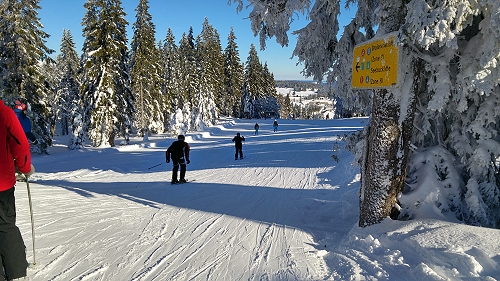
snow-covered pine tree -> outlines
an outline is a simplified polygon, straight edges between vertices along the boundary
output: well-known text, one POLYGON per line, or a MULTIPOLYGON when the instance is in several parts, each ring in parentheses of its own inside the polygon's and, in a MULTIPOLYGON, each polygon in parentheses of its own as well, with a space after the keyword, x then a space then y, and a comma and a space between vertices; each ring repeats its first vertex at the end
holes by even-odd
POLYGON ((280 106, 279 113, 282 118, 288 118, 293 111, 292 110, 292 105, 290 97, 290 96, 289 92, 286 96, 278 95, 278 99, 280 106))
POLYGON ((267 62, 265 62, 263 68, 263 76, 265 91, 266 94, 270 95, 274 95, 277 93, 276 89, 276 85, 274 77, 274 74, 270 72, 268 66, 267 62))
POLYGON ((58 75, 55 85, 55 93, 53 106, 57 122, 61 128, 61 135, 69 135, 70 131, 73 131, 72 125, 72 121, 74 118, 74 113, 79 111, 78 109, 80 104, 79 89, 81 83, 79 76, 80 62, 70 30, 63 30, 63 35, 61 41, 60 53, 57 58, 56 62, 58 71, 58 75))
POLYGON ((205 18, 203 25, 202 32, 199 34, 196 46, 197 50, 197 60, 199 64, 199 82, 199 96, 197 102, 193 101, 193 105, 198 109, 192 111, 197 116, 193 125, 193 130, 198 130, 202 129, 204 125, 210 126, 216 123, 218 119, 218 113, 217 104, 221 105, 224 86, 224 58, 221 46, 219 34, 215 28, 208 22, 208 18, 205 18))
POLYGON ((229 116, 242 117, 241 100, 244 78, 244 67, 241 61, 235 35, 232 26, 228 38, 228 43, 224 53, 225 60, 224 63, 224 83, 225 91, 222 97, 221 103, 219 106, 222 114, 229 116))
POLYGON ((164 101, 161 92, 161 66, 159 60, 159 51, 156 46, 155 39, 155 29, 149 9, 148 0, 140 0, 136 10, 136 20, 133 26, 134 33, 131 44, 130 74, 131 78, 131 87, 136 101, 135 105, 136 111, 134 122, 136 127, 140 129, 140 133, 146 140, 150 132, 156 133, 164 131, 164 120, 163 109, 164 101))
POLYGON ((267 63, 265 61, 262 71, 263 86, 265 95, 264 99, 266 100, 266 106, 262 109, 266 114, 270 114, 275 117, 279 115, 280 104, 279 104, 277 95, 275 79, 273 73, 270 72, 267 63))
POLYGON ((188 110, 190 111, 193 106, 193 104, 198 96, 200 82, 199 79, 199 63, 198 58, 196 54, 196 42, 193 31, 191 26, 186 38, 186 44, 181 44, 179 49, 182 68, 183 73, 182 74, 183 76, 188 78, 185 89, 187 96, 187 100, 189 103, 188 110))
MULTIPOLYGON (((458 217, 471 223, 500 228, 500 137, 499 132, 500 112, 499 108, 500 94, 500 73, 498 65, 500 61, 500 2, 494 0, 477 2, 473 1, 458 1, 446 6, 429 3, 412 2, 408 3, 407 24, 400 29, 401 42, 415 47, 414 55, 423 61, 427 74, 424 94, 417 96, 418 106, 416 127, 418 131, 414 132, 414 142, 420 146, 443 146, 453 153, 466 168, 463 172, 466 187, 458 187, 467 208, 456 210, 458 217), (434 33, 422 32, 434 29, 434 33), (434 19, 424 22, 424 18, 434 19), (416 31, 422 36, 414 36, 416 31)), ((453 201, 449 200, 448 206, 457 209, 453 201)))
POLYGON ((48 89, 45 99, 44 103, 48 113, 46 117, 47 119, 46 121, 49 126, 50 137, 52 140, 55 134, 56 124, 55 106, 56 108, 55 93, 55 89, 57 78, 57 68, 56 64, 54 60, 50 59, 51 60, 46 60, 42 61, 39 65, 41 73, 43 73, 45 80, 45 84, 48 89))
POLYGON ((51 60, 49 56, 53 51, 45 46, 45 39, 50 36, 42 30, 43 26, 38 18, 39 0, 30 0, 24 1, 14 0, 0 1, 0 39, 0 65, 1 77, 0 90, 3 100, 8 104, 18 98, 24 98, 28 107, 27 115, 32 121, 32 130, 38 141, 33 150, 42 153, 48 153, 48 148, 52 143, 52 138, 50 132, 49 112, 46 105, 49 95, 52 91, 52 87, 45 78, 40 68, 43 60, 51 60))
POLYGON ((114 19, 117 31, 113 40, 116 42, 117 49, 113 53, 116 64, 115 68, 113 70, 116 74, 114 82, 115 91, 114 100, 118 110, 114 111, 115 123, 115 129, 114 134, 111 134, 108 143, 113 146, 116 135, 124 138, 123 144, 128 144, 133 120, 133 116, 135 112, 134 104, 135 100, 130 85, 130 78, 129 63, 130 59, 127 44, 126 30, 128 23, 125 19, 126 14, 123 9, 121 0, 108 0, 110 3, 112 19, 114 19))
POLYGON ((84 48, 84 70, 86 78, 83 88, 84 101, 91 103, 88 107, 90 126, 88 130, 88 135, 94 146, 115 145, 115 137, 121 133, 127 140, 127 133, 131 125, 133 110, 133 96, 130 89, 130 80, 128 72, 128 56, 126 32, 127 22, 124 17, 125 15, 120 0, 88 0, 87 13, 83 23, 92 25, 84 28, 84 36, 88 35, 84 48))
POLYGON ((96 75, 95 73, 95 68, 90 68, 93 63, 94 58, 92 56, 98 46, 95 42, 95 34, 92 32, 98 28, 97 24, 99 15, 99 8, 96 3, 97 0, 87 0, 84 5, 86 11, 82 21, 84 42, 82 49, 83 53, 80 60, 81 75, 80 98, 76 103, 72 115, 72 134, 67 145, 69 149, 77 149, 83 147, 88 137, 88 133, 90 126, 90 118, 94 103, 92 93, 95 87, 93 80, 96 75))
POLYGON ((260 102, 265 96, 265 85, 262 73, 263 73, 263 67, 260 61, 256 50, 255 45, 251 44, 249 52, 245 65, 245 78, 243 98, 243 107, 250 111, 250 118, 258 118, 262 117, 263 111, 260 102), (251 103, 251 106, 247 104, 244 103, 251 103))
POLYGON ((180 81, 180 63, 178 47, 175 42, 175 37, 171 29, 168 28, 166 37, 164 40, 161 54, 162 58, 163 81, 162 92, 165 100, 163 112, 164 112, 165 131, 170 130, 170 122, 171 124, 170 116, 173 112, 173 108, 177 103, 174 98, 178 96, 180 81))
POLYGON ((171 123, 169 127, 171 131, 169 132, 174 136, 176 136, 180 134, 185 134, 188 130, 189 121, 191 114, 186 108, 182 109, 178 108, 174 113, 172 113, 171 119, 171 123))
MULTIPOLYGON (((348 95, 344 101, 348 104, 354 97, 358 104, 365 102, 368 95, 354 93, 350 85, 350 74, 353 46, 375 36, 374 29, 378 27, 376 36, 382 36, 390 31, 397 31, 397 43, 403 45, 401 69, 405 69, 400 89, 377 91, 374 96, 372 114, 377 114, 370 124, 371 136, 365 146, 365 156, 362 160, 362 205, 368 202, 367 208, 361 207, 360 225, 367 225, 378 222, 386 216, 401 189, 406 171, 407 146, 409 142, 421 147, 442 146, 454 154, 464 167, 462 174, 466 183, 459 200, 451 198, 448 206, 464 199, 466 209, 450 208, 446 205, 442 210, 455 209, 458 217, 469 222, 496 227, 500 226, 499 179, 500 146, 498 101, 500 94, 500 75, 498 64, 500 57, 500 2, 496 0, 428 1, 424 0, 398 1, 373 1, 369 0, 347 1, 346 5, 357 4, 356 16, 346 28, 338 44, 334 44, 339 29, 337 19, 340 12, 339 1, 317 0, 309 13, 310 24, 295 33, 299 36, 294 53, 305 66, 305 74, 320 77, 329 72, 329 81, 336 81, 336 86, 348 95), (377 131, 382 135, 383 127, 390 131, 392 148, 385 149, 378 159, 392 164, 383 166, 383 171, 389 171, 392 178, 388 178, 374 167, 382 161, 370 162, 378 157, 369 154, 382 146, 371 146, 377 139, 377 131), (374 188, 372 195, 367 197, 367 189, 374 188), (416 105, 416 115, 411 114, 416 105), (366 171, 371 166, 373 172, 366 171), (372 187, 364 186, 368 182, 372 187)), ((310 1, 272 1, 250 0, 253 10, 250 17, 254 32, 259 33, 264 42, 268 36, 276 36, 279 43, 287 42, 288 21, 296 11, 303 12, 309 9, 310 1)), ((242 10, 242 0, 235 0, 242 10)))
POLYGON ((266 115, 271 114, 275 116, 278 115, 279 105, 276 93, 276 88, 273 74, 270 73, 266 62, 263 66, 260 61, 254 45, 252 44, 250 48, 249 55, 245 64, 245 78, 243 90, 242 106, 246 115, 248 112, 250 118, 260 118, 266 115))
MULTIPOLYGON (((195 42, 193 35, 193 30, 191 26, 188 34, 184 33, 179 44, 179 50, 180 78, 178 86, 179 91, 174 99, 177 103, 174 108, 175 110, 180 109, 184 113, 191 113, 194 106, 193 103, 197 103, 196 99, 198 98, 200 80, 199 82, 199 72, 195 42)), ((188 132, 191 128, 194 119, 191 115, 182 119, 183 122, 187 122, 184 126, 188 132)), ((182 120, 178 118, 177 120, 182 120)))

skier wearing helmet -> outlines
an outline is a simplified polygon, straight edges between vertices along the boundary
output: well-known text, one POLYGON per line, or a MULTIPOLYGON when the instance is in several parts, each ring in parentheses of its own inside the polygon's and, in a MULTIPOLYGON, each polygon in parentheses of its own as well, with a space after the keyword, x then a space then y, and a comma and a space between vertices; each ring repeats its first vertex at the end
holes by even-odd
POLYGON ((171 159, 173 164, 172 175, 172 184, 185 183, 186 165, 190 163, 189 156, 190 146, 185 140, 185 135, 178 135, 178 140, 173 142, 167 150, 166 153, 166 162, 169 163, 171 159), (177 177, 177 173, 179 169, 180 165, 180 176, 178 181, 177 177))

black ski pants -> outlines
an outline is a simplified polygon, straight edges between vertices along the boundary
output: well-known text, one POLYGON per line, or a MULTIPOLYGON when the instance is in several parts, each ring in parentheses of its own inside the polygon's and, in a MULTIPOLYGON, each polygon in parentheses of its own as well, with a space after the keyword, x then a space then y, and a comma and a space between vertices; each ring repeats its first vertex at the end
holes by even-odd
MULTIPOLYGON (((26 252, 24 242, 19 229, 15 224, 16 222, 16 215, 15 198, 14 193, 15 189, 14 187, 0 193, 0 259, 3 270, 8 280, 10 280, 23 277, 27 275, 27 271, 28 263, 26 259, 26 252)), ((4 281, 4 277, 2 271, 0 271, 0 280, 4 281)))
POLYGON ((239 153, 239 157, 242 158, 243 158, 242 147, 242 145, 236 145, 235 148, 236 150, 235 155, 235 159, 239 158, 238 157, 238 155, 239 153))
POLYGON ((173 166, 172 175, 172 182, 178 181, 177 180, 177 173, 179 169, 179 165, 180 167, 180 180, 184 180, 185 178, 186 170, 186 166, 185 159, 183 158, 179 159, 172 159, 173 166))

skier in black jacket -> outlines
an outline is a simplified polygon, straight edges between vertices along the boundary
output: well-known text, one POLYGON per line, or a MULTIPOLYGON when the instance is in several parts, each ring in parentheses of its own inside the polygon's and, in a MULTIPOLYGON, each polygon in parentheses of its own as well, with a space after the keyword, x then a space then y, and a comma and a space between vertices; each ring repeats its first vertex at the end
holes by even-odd
POLYGON ((246 140, 245 139, 243 136, 240 136, 240 133, 237 133, 235 137, 232 140, 235 144, 236 151, 235 156, 235 160, 239 159, 238 158, 238 155, 239 153, 240 159, 243 159, 242 146, 242 142, 246 140))
POLYGON ((186 165, 190 163, 189 157, 190 147, 188 143, 184 141, 185 139, 184 135, 179 135, 178 140, 173 142, 167 150, 166 153, 166 162, 169 163, 171 158, 173 164, 172 177, 172 184, 185 183, 186 165), (177 180, 177 173, 180 165, 180 178, 181 179, 177 180))

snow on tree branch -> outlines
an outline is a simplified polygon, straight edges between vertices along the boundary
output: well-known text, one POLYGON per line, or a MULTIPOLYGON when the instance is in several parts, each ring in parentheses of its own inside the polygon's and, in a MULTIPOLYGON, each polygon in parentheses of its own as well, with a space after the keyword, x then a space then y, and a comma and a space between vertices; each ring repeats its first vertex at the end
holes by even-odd
MULTIPOLYGON (((253 6, 253 10, 250 12, 249 17, 251 20, 251 27, 255 36, 259 35, 260 39, 261 50, 264 50, 266 46, 266 40, 272 37, 276 37, 276 42, 283 46, 288 46, 289 41, 287 33, 290 29, 290 25, 293 20, 296 13, 307 14, 310 6, 310 1, 304 0, 278 0, 274 1, 260 0, 250 0, 250 6, 253 6)), ((242 0, 234 0, 235 3, 239 3, 237 10, 241 11, 243 5, 242 0)), ((230 4, 231 1, 227 2, 230 4)))

